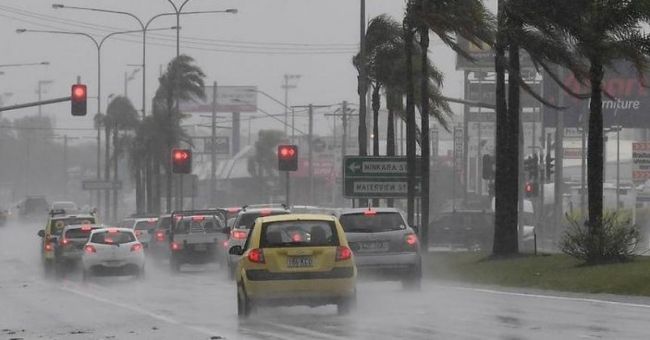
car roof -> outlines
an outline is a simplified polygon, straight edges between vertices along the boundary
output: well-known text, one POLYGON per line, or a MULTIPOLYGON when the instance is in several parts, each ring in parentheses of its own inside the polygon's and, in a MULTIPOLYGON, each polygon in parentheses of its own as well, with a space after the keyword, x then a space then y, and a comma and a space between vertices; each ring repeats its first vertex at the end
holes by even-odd
POLYGON ((283 207, 251 207, 253 208, 248 208, 244 210, 243 209, 239 211, 238 215, 253 214, 257 214, 263 211, 280 212, 290 212, 290 210, 283 207))
POLYGON ((128 232, 133 233, 133 230, 129 228, 111 227, 101 227, 103 228, 99 228, 92 231, 93 234, 99 232, 108 232, 109 230, 113 230, 121 232, 128 232))
POLYGON ((277 215, 264 217, 259 218, 262 223, 272 222, 293 221, 305 220, 310 221, 315 221, 313 220, 322 221, 333 221, 337 219, 334 216, 325 214, 285 214, 281 215, 277 215))
POLYGON ((374 207, 370 208, 347 208, 337 211, 337 216, 345 215, 350 214, 361 214, 369 210, 375 211, 378 213, 401 213, 403 212, 399 209, 390 207, 374 207))
POLYGON ((95 224, 72 224, 64 227, 64 230, 77 229, 79 229, 85 226, 90 226, 90 227, 95 229, 100 228, 104 228, 103 226, 95 224))
POLYGON ((60 220, 74 218, 93 218, 94 220, 95 216, 94 215, 86 214, 75 214, 73 215, 58 215, 52 216, 52 220, 60 220))
POLYGON ((137 222, 144 221, 150 221, 154 220, 156 221, 160 218, 156 217, 140 217, 136 218, 131 218, 137 222))

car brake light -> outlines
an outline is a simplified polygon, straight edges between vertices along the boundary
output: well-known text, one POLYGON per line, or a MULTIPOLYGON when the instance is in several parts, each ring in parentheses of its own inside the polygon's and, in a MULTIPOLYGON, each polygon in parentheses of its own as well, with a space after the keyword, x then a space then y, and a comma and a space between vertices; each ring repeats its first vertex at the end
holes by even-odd
POLYGON ((408 245, 413 246, 417 244, 418 243, 418 239, 416 235, 414 234, 408 234, 407 236, 406 234, 405 240, 408 245))
POLYGON ((170 246, 171 250, 174 251, 178 251, 182 249, 180 248, 182 248, 180 244, 176 242, 172 242, 170 246))
POLYGON ((131 252, 137 252, 142 251, 143 247, 141 243, 137 243, 133 245, 132 245, 130 249, 131 252))
POLYGON ((240 208, 236 207, 231 207, 226 210, 230 213, 236 213, 240 211, 240 208))
POLYGON ((96 248, 92 245, 86 245, 84 248, 84 252, 88 254, 95 253, 96 253, 96 248))
POLYGON ((272 210, 270 209, 261 209, 260 214, 262 216, 267 216, 271 214, 272 210))
POLYGON ((61 239, 60 243, 62 246, 66 246, 70 243, 69 239, 64 238, 62 239, 61 239))
POLYGON ((52 244, 50 243, 46 243, 44 247, 45 251, 53 251, 54 248, 52 244))
POLYGON ((352 252, 350 248, 346 246, 339 246, 337 249, 336 257, 336 261, 342 261, 351 259, 352 256, 352 252))
POLYGON ((165 235, 162 231, 158 231, 156 234, 156 239, 159 241, 164 241, 165 239, 165 235))
POLYGON ((291 238, 293 242, 302 242, 303 240, 302 235, 301 235, 298 233, 294 233, 291 238))
POLYGON ((365 211, 364 210, 364 215, 367 216, 373 216, 377 214, 377 212, 375 210, 369 209, 365 211))
POLYGON ((233 230, 231 233, 233 239, 241 240, 245 240, 247 237, 247 232, 245 231, 237 230, 233 230))
POLYGON ((91 226, 89 225, 82 225, 81 230, 81 231, 86 232, 91 230, 91 226))
POLYGON ((117 228, 108 228, 108 233, 117 233, 119 232, 117 228))
POLYGON ((192 219, 192 221, 196 222, 200 222, 204 220, 205 218, 205 216, 193 216, 192 219))
POLYGON ((223 247, 227 249, 228 249, 229 243, 229 242, 230 241, 227 240, 223 241, 223 247))
POLYGON ((265 260, 264 255, 262 249, 257 248, 251 250, 248 255, 248 259, 250 262, 257 263, 265 263, 265 260))

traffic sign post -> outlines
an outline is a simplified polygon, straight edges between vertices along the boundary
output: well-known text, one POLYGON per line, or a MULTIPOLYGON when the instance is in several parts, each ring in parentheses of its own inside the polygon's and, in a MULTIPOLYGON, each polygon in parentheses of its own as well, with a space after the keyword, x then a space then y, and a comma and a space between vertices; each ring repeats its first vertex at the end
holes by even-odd
MULTIPOLYGON (((407 195, 407 164, 406 157, 349 156, 345 156, 343 164, 344 165, 343 174, 343 190, 345 198, 405 198, 407 195)), ((415 166, 417 179, 416 188, 416 194, 421 193, 421 177, 420 172, 422 159, 417 157, 415 166)))

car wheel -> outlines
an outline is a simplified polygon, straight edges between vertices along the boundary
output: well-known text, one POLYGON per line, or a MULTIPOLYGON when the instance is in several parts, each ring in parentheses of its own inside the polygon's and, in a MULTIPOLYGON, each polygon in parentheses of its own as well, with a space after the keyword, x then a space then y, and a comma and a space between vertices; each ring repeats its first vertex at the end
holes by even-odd
POLYGON ((337 306, 337 311, 338 315, 346 315, 352 312, 356 307, 357 298, 356 296, 356 292, 350 297, 346 298, 338 303, 337 306))
POLYGON ((251 314, 252 306, 252 305, 243 288, 239 285, 237 285, 237 304, 238 316, 241 318, 246 318, 251 314))

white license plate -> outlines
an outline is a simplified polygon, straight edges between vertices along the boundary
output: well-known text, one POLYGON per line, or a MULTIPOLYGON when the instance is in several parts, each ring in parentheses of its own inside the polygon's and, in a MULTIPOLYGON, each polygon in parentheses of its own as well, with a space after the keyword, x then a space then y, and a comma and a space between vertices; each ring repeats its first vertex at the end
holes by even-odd
POLYGON ((197 251, 206 251, 207 249, 207 245, 205 244, 198 244, 194 245, 193 249, 197 251))
POLYGON ((311 267, 313 264, 313 260, 311 256, 292 256, 287 258, 287 266, 290 267, 294 268, 299 267, 311 267))
POLYGON ((372 252, 376 252, 387 251, 389 248, 389 243, 387 242, 361 242, 359 245, 359 250, 361 251, 372 252))

